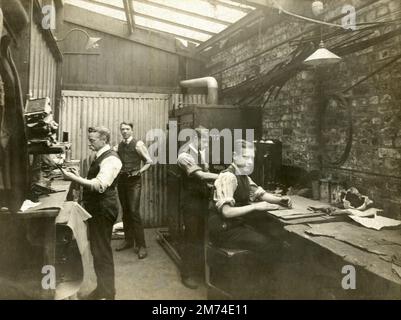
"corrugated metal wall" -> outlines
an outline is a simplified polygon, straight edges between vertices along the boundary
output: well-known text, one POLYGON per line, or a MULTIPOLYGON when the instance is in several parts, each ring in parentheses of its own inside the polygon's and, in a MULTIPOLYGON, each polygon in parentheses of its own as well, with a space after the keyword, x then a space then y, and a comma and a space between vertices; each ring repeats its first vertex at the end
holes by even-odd
MULTIPOLYGON (((135 137, 142 140, 149 145, 145 140, 146 132, 153 128, 159 128, 165 130, 168 122, 168 114, 170 95, 166 94, 146 94, 69 91, 62 91, 62 98, 60 132, 69 132, 69 140, 72 144, 72 159, 81 159, 81 172, 86 173, 90 162, 89 158, 90 152, 87 141, 87 130, 89 126, 104 125, 112 130, 111 142, 113 146, 120 141, 119 124, 123 121, 129 121, 134 123, 134 133, 135 137)), ((141 216, 146 227, 159 227, 167 224, 166 209, 166 166, 160 165, 153 165, 142 179, 141 216)))
POLYGON ((30 49, 31 47, 30 60, 29 93, 32 99, 51 97, 52 105, 55 106, 56 85, 57 67, 57 61, 49 48, 44 37, 39 29, 41 27, 33 23, 31 30, 31 42, 30 49))
POLYGON ((192 105, 206 104, 207 102, 207 95, 201 94, 171 94, 171 97, 170 110, 184 108, 182 107, 192 105))

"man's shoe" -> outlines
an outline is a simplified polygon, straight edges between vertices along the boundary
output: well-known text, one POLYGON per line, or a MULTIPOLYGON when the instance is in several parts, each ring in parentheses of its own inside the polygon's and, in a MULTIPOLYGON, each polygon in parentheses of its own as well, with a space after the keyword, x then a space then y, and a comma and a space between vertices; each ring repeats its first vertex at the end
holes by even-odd
POLYGON ((197 289, 198 287, 198 283, 194 278, 190 277, 182 277, 182 283, 188 288, 193 289, 197 289))
POLYGON ((135 246, 134 246, 133 250, 135 254, 138 254, 139 250, 139 247, 135 246))
POLYGON ((120 246, 115 249, 117 251, 121 251, 129 249, 133 247, 133 244, 132 244, 128 242, 124 241, 120 246))
POLYGON ((114 295, 113 297, 109 296, 109 297, 104 296, 106 297, 101 297, 97 300, 115 300, 115 299, 114 295))
POLYGON ((143 259, 147 257, 147 252, 146 248, 142 247, 141 246, 138 250, 138 257, 139 259, 143 259))
POLYGON ((96 289, 94 290, 90 293, 88 295, 84 296, 81 297, 80 300, 98 300, 99 298, 97 290, 96 289))

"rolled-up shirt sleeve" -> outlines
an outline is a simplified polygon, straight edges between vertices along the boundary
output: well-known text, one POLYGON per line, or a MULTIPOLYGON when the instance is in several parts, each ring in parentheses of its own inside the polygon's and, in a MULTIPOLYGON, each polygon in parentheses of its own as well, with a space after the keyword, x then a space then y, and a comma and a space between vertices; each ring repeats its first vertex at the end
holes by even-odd
POLYGON ((180 168, 185 172, 187 176, 189 176, 195 172, 198 171, 202 171, 202 168, 196 164, 195 159, 190 154, 186 153, 182 153, 178 156, 177 161, 177 163, 180 168))
POLYGON ((252 202, 259 201, 261 198, 266 192, 263 188, 259 186, 249 177, 248 178, 250 187, 250 191, 249 200, 252 202))
POLYGON ((122 167, 122 163, 121 160, 114 156, 110 156, 102 161, 100 164, 100 169, 98 175, 94 178, 90 180, 91 186, 92 191, 95 191, 100 193, 104 193, 107 188, 111 186, 114 181, 117 177, 122 167))
POLYGON ((151 158, 147 148, 146 146, 142 141, 138 141, 136 145, 136 150, 141 157, 145 163, 146 164, 153 164, 153 162, 151 158))
POLYGON ((214 199, 217 209, 221 212, 222 207, 227 204, 231 206, 235 205, 234 193, 238 185, 235 175, 229 172, 224 172, 219 175, 215 182, 215 188, 214 199))

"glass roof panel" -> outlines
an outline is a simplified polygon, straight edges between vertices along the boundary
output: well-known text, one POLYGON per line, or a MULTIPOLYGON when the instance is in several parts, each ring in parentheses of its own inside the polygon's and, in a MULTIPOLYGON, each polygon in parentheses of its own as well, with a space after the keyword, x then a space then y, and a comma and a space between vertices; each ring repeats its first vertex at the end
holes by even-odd
MULTIPOLYGON (((82 8, 88 10, 101 14, 106 15, 123 21, 127 21, 126 20, 125 12, 120 10, 114 9, 104 6, 100 4, 96 4, 88 2, 81 0, 66 0, 66 3, 74 5, 82 8)), ((115 0, 115 2, 119 2, 117 1, 115 0)))
POLYGON ((204 20, 204 19, 186 15, 181 13, 175 12, 173 8, 171 9, 156 8, 150 5, 134 1, 134 9, 135 13, 140 13, 163 19, 197 28, 216 33, 219 33, 227 27, 225 25, 204 20))
POLYGON ((150 2, 157 3, 179 9, 185 10, 190 12, 195 13, 201 14, 206 16, 228 22, 233 23, 245 16, 246 12, 241 11, 233 9, 226 7, 221 3, 212 0, 208 1, 204 0, 147 0, 150 2))
POLYGON ((233 1, 227 0, 218 0, 219 2, 226 3, 232 6, 236 6, 240 8, 251 9, 251 10, 255 9, 255 8, 249 5, 248 5, 241 3, 233 1))
POLYGON ((143 26, 149 28, 158 30, 164 32, 172 33, 176 35, 185 37, 192 38, 196 41, 201 42, 208 40, 211 36, 205 34, 190 30, 175 26, 170 25, 159 21, 156 21, 137 16, 135 16, 135 21, 136 25, 143 26))
MULTIPOLYGON (((229 25, 236 22, 247 14, 253 7, 229 0, 131 0, 133 5, 135 23, 138 27, 142 27, 156 31, 165 32, 176 36, 184 41, 192 39, 196 42, 203 42, 211 38, 211 34, 216 34, 222 31, 229 25), (247 10, 241 10, 242 7, 247 10), (206 32, 202 34, 202 30, 206 32)), ((126 15, 124 9, 123 0, 65 0, 65 3, 73 5, 126 22, 126 15)))

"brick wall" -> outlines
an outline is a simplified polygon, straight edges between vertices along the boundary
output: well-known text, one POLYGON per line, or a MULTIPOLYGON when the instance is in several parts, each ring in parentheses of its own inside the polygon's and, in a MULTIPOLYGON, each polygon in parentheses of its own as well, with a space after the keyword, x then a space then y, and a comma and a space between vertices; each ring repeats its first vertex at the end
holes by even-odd
MULTIPOLYGON (((322 177, 331 176, 340 180, 347 186, 355 186, 363 193, 369 195, 375 202, 376 206, 384 208, 386 215, 401 218, 401 59, 351 90, 344 95, 352 110, 353 137, 351 151, 345 163, 338 165, 330 164, 328 160, 338 159, 344 150, 347 139, 349 112, 345 106, 334 101, 327 103, 325 99, 333 93, 346 89, 396 56, 401 53, 401 32, 395 37, 360 51, 344 55, 340 64, 319 70, 305 70, 300 72, 286 83, 275 100, 270 100, 264 107, 263 118, 264 138, 280 139, 283 143, 283 164, 297 166, 309 170, 319 169, 322 177), (319 143, 319 137, 326 143, 323 150, 319 143), (325 104, 326 112, 322 118, 322 108, 325 104), (320 161, 322 155, 325 161, 320 161)), ((235 96, 235 91, 230 91, 230 95, 224 95, 224 91, 253 77, 265 74, 285 58, 295 48, 287 42, 264 54, 240 64, 223 72, 219 71, 268 48, 277 45, 312 26, 294 19, 284 18, 279 22, 263 28, 246 39, 223 48, 217 53, 210 57, 207 72, 218 77, 223 94, 222 103, 235 103, 240 97, 235 96)), ((357 12, 357 23, 400 18, 401 2, 397 0, 381 0, 364 8, 357 12)), ((325 1, 327 10, 325 20, 339 15, 344 4, 352 4, 356 7, 368 2, 355 0, 339 1, 325 1)), ((375 27, 373 36, 384 34, 396 28, 398 25, 375 27)), ((338 37, 327 41, 329 47, 342 39, 338 37)), ((322 32, 332 32, 333 28, 324 28, 322 32)))

